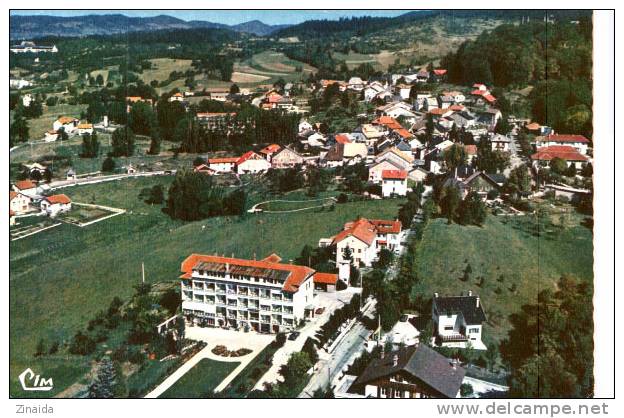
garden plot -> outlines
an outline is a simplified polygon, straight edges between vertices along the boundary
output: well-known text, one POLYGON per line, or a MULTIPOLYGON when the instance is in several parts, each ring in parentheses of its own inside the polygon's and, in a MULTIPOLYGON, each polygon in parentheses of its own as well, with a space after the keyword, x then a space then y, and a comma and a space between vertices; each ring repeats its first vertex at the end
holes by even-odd
POLYGON ((124 209, 113 208, 104 206, 87 204, 74 202, 72 209, 70 212, 60 215, 59 219, 66 223, 76 225, 80 227, 84 227, 124 213, 126 213, 124 209))
POLYGON ((51 218, 40 216, 33 220, 33 218, 19 218, 22 219, 28 219, 28 221, 20 222, 14 227, 10 228, 10 235, 11 241, 15 241, 20 239, 25 238, 55 227, 62 224, 59 222, 54 222, 51 218))

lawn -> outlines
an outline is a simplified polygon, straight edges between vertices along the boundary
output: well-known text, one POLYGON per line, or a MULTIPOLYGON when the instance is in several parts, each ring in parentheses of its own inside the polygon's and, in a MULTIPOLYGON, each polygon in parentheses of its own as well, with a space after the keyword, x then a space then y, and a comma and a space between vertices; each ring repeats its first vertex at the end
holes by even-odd
POLYGON ((215 389, 223 379, 227 377, 240 363, 238 362, 221 362, 208 359, 203 359, 183 376, 172 386, 159 397, 164 398, 198 398, 205 397, 215 389))
MULTIPOLYGON (((33 119, 28 119, 29 133, 31 140, 40 140, 44 138, 45 132, 52 129, 53 122, 58 119, 59 116, 72 116, 78 118, 80 117, 82 111, 85 111, 87 106, 83 105, 58 104, 55 106, 43 106, 43 113, 40 117, 33 119)), ((13 113, 11 110, 11 121, 13 117, 13 113)))
POLYGON ((145 263, 146 280, 153 282, 176 281, 179 274, 180 262, 191 253, 224 254, 242 257, 261 257, 276 251, 286 261, 296 258, 305 244, 316 246, 320 238, 334 235, 345 223, 359 215, 380 218, 395 218, 402 200, 352 202, 336 205, 335 210, 319 212, 307 211, 288 214, 250 214, 243 218, 223 217, 188 223, 172 220, 162 212, 160 206, 150 206, 137 199, 141 189, 162 183, 166 190, 173 177, 137 178, 98 184, 71 187, 63 190, 72 200, 126 209, 126 213, 83 228, 65 224, 31 237, 10 243, 10 339, 12 380, 32 363, 36 345, 40 338, 50 341, 67 342, 77 330, 83 328, 96 312, 107 307, 113 297, 118 296, 125 300, 133 294, 133 286, 141 280, 141 262, 145 263))
POLYGON ((489 321, 484 331, 485 339, 499 340, 506 336, 509 326, 508 315, 518 311, 523 304, 536 302, 538 293, 545 288, 553 288, 559 277, 569 275, 588 281, 593 280, 593 244, 591 231, 580 225, 580 217, 571 214, 571 223, 564 228, 551 227, 548 231, 537 237, 528 228, 533 219, 524 217, 504 218, 489 216, 483 228, 475 226, 448 225, 444 219, 434 219, 425 228, 422 240, 417 249, 416 271, 422 282, 421 292, 428 295, 438 292, 442 295, 453 295, 470 290, 480 295, 489 321), (468 264, 472 270, 466 283, 461 279, 468 264), (481 277, 485 278, 483 284, 479 286, 481 277))

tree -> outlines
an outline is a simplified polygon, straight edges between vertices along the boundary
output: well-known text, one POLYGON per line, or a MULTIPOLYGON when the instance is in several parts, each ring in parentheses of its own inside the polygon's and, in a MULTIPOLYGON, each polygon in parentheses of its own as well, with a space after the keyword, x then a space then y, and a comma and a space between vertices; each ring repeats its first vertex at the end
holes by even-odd
POLYGON ((112 362, 108 357, 104 357, 100 362, 98 368, 97 375, 89 387, 88 392, 88 398, 94 398, 109 399, 114 397, 114 392, 117 381, 116 371, 112 362))
POLYGON ((112 172, 115 170, 116 166, 115 160, 113 159, 111 155, 108 155, 106 159, 103 161, 102 166, 102 171, 105 172, 112 172))
POLYGON ((10 138, 13 143, 20 142, 26 142, 29 138, 29 130, 28 123, 26 118, 16 112, 13 122, 10 127, 9 134, 10 138))
POLYGON ((83 134, 82 139, 83 139, 82 146, 82 151, 80 156, 84 158, 94 158, 98 156, 99 152, 100 143, 95 132, 94 131, 92 135, 87 133, 83 134))
POLYGON ((458 144, 454 144, 445 150, 443 154, 443 157, 449 171, 454 171, 458 167, 464 164, 466 160, 466 154, 465 150, 463 146, 458 144))
POLYGON ((550 161, 549 166, 552 172, 559 175, 563 175, 566 173, 567 165, 566 161, 561 158, 557 157, 555 157, 550 161))
POLYGON ((95 351, 96 345, 95 341, 89 336, 84 334, 79 330, 74 336, 70 344, 69 348, 69 352, 73 354, 85 355, 90 354, 95 351))
POLYGON ((570 277, 561 277, 557 284, 555 292, 547 288, 538 294, 537 303, 523 305, 520 312, 510 316, 512 327, 506 340, 501 343, 501 357, 511 367, 510 396, 517 397, 591 397, 593 393, 593 291, 591 283, 577 280, 570 277))
POLYGON ((485 205, 479 195, 475 192, 470 192, 463 201, 459 204, 458 215, 459 223, 465 225, 472 224, 480 226, 484 224, 487 214, 485 205))
POLYGON ((499 119, 496 124, 494 132, 497 134, 506 135, 511 131, 511 127, 507 119, 506 115, 505 115, 499 119))
POLYGON ((134 133, 131 128, 127 127, 122 127, 115 130, 112 135, 112 155, 116 157, 123 156, 132 156, 134 153, 135 142, 135 138, 134 133))
POLYGON ((133 132, 140 135, 152 135, 152 129, 157 128, 157 123, 156 116, 150 104, 143 102, 138 102, 133 104, 128 116, 128 125, 133 132))
POLYGON ((286 364, 280 368, 280 373, 284 378, 286 384, 293 384, 301 381, 301 380, 306 373, 313 365, 309 357, 308 353, 302 351, 292 353, 286 364))
POLYGON ((525 165, 521 165, 513 169, 512 169, 506 182, 504 187, 507 192, 511 194, 515 194, 523 192, 528 192, 531 188, 531 179, 530 175, 529 170, 525 165))
POLYGON ((231 85, 229 90, 230 94, 236 94, 240 93, 240 89, 238 85, 234 83, 234 84, 231 85))
POLYGON ((461 200, 460 194, 458 189, 454 186, 446 186, 442 191, 442 195, 440 201, 440 206, 443 214, 447 219, 447 223, 451 224, 455 216, 461 200))
POLYGON ((151 204, 162 204, 164 201, 164 193, 162 185, 158 184, 159 185, 154 185, 150 190, 148 198, 146 199, 146 203, 151 204))

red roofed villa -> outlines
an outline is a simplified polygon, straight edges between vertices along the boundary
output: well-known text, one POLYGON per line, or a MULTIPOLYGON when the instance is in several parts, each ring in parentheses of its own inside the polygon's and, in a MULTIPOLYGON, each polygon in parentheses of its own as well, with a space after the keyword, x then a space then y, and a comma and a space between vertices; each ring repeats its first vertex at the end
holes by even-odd
POLYGON ((548 165, 553 159, 558 158, 566 161, 567 166, 574 165, 577 170, 581 168, 583 164, 589 161, 587 157, 577 151, 574 147, 570 146, 553 145, 553 146, 538 148, 536 153, 531 156, 531 158, 535 167, 548 165))

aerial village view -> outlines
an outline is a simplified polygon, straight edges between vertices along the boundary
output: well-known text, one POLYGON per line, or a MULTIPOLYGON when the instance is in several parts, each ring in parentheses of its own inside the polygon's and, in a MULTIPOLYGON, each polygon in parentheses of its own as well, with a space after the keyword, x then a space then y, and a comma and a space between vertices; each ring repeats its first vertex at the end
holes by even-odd
POLYGON ((594 397, 594 324, 593 193, 594 148, 604 144, 593 136, 593 12, 589 10, 525 10, 331 11, 257 11, 256 18, 235 24, 222 17, 242 11, 56 11, 14 10, 10 15, 9 300, 10 398, 581 398, 594 397), (298 17, 289 23, 273 23, 278 14, 298 17))

